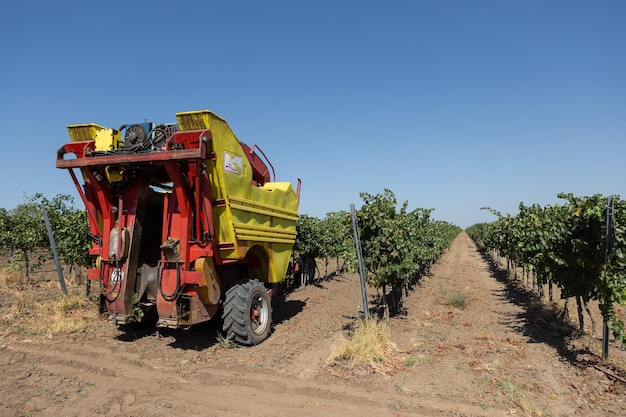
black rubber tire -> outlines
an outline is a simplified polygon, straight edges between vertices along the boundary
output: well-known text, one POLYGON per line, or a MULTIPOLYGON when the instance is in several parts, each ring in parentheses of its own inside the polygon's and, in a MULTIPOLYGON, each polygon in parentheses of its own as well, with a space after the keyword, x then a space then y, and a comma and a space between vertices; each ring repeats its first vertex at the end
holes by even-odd
POLYGON ((266 288, 257 280, 244 279, 239 281, 226 292, 222 317, 223 321, 223 330, 226 334, 226 338, 242 345, 249 346, 255 345, 260 343, 267 338, 270 332, 272 320, 272 311, 271 302, 266 288))

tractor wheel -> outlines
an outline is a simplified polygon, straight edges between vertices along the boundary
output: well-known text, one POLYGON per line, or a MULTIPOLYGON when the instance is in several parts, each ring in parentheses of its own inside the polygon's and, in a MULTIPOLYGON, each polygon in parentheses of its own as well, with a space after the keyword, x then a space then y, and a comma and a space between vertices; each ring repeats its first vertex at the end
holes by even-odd
POLYGON ((271 329, 272 313, 271 302, 266 288, 257 280, 244 279, 239 281, 229 289, 226 293, 222 318, 223 318, 223 329, 226 334, 227 339, 232 340, 240 344, 248 346, 255 345, 261 342, 267 338, 271 329))

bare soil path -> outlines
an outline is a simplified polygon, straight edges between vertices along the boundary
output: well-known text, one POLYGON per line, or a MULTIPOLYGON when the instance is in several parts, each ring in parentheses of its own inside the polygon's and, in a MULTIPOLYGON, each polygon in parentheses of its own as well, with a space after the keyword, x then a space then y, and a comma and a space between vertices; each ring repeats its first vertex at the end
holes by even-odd
MULTIPOLYGON (((399 386, 419 397, 439 398, 458 405, 458 415, 494 415, 513 414, 547 416, 596 415, 624 415, 624 388, 594 367, 600 363, 599 358, 580 347, 588 340, 569 340, 574 328, 557 320, 547 300, 540 302, 517 281, 510 280, 502 270, 476 249, 475 245, 464 232, 452 244, 450 249, 407 301, 408 314, 394 329, 403 346, 418 354, 418 360, 411 369, 415 373, 400 376, 399 386), (460 309, 449 305, 461 296, 467 297, 467 304, 460 309)), ((614 361, 603 366, 624 365, 624 350, 613 346, 611 352, 614 361)))
MULTIPOLYGON (((397 345, 394 370, 386 374, 341 371, 324 365, 335 341, 358 317, 360 290, 357 274, 345 274, 293 291, 274 303, 274 332, 266 342, 252 348, 228 349, 219 340, 216 324, 201 325, 186 331, 148 330, 124 333, 104 320, 84 331, 51 335, 29 335, 3 320, 0 326, 0 416, 162 416, 183 415, 206 416, 370 416, 493 416, 512 415, 557 416, 588 415, 595 416, 624 415, 625 389, 620 381, 597 369, 602 367, 616 373, 626 365, 624 351, 613 346, 611 363, 601 363, 596 356, 576 347, 579 341, 565 338, 567 327, 553 325, 548 321, 550 310, 539 306, 528 292, 507 279, 502 271, 483 256, 464 232, 404 300, 404 313, 390 320, 391 334, 397 345)), ((0 314, 5 314, 12 306, 0 303, 0 314)))

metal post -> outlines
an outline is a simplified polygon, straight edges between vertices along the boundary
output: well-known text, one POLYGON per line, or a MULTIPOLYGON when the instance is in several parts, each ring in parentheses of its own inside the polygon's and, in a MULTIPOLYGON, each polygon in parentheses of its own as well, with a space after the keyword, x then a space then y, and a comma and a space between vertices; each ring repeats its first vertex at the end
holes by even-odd
MULTIPOLYGON (((613 215, 614 205, 613 196, 609 196, 607 199, 606 214, 606 232, 605 255, 605 263, 608 262, 608 257, 612 251, 613 241, 613 215)), ((609 331, 607 321, 603 319, 603 329, 602 352, 602 358, 607 360, 609 353, 609 331)))
POLYGON ((350 207, 353 226, 353 233, 357 254, 358 264, 360 279, 362 297, 363 309, 366 322, 370 321, 369 320, 369 310, 366 290, 364 269, 361 248, 356 215, 355 208, 354 204, 351 204, 350 207))
POLYGON ((40 203, 40 207, 42 211, 47 231, 57 270, 62 292, 66 297, 68 294, 64 279, 55 241, 52 230, 47 211, 44 205, 40 203))

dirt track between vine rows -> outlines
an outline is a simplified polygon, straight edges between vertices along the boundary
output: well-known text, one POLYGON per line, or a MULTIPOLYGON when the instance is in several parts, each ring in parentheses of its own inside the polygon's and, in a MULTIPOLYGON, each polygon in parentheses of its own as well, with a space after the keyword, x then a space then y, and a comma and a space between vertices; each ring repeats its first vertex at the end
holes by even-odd
MULTIPOLYGON (((104 320, 86 330, 49 336, 25 334, 6 321, 0 328, 0 416, 162 416, 183 415, 206 416, 370 416, 491 416, 514 415, 556 416, 589 415, 623 415, 625 395, 624 384, 616 377, 626 365, 625 351, 612 345, 610 361, 604 363, 581 347, 587 338, 568 339, 568 326, 550 323, 550 309, 535 302, 531 293, 512 281, 482 254, 464 232, 404 300, 404 313, 390 320, 391 335, 397 346, 393 369, 385 374, 373 372, 354 372, 324 365, 334 343, 358 318, 360 294, 358 275, 346 273, 288 293, 285 299, 274 303, 274 334, 259 346, 241 349, 226 349, 217 339, 217 325, 210 323, 184 331, 148 330, 124 333, 104 320), (450 299, 456 295, 467 298, 463 308, 451 306, 450 299)), ((0 303, 0 314, 11 307, 0 303)))

